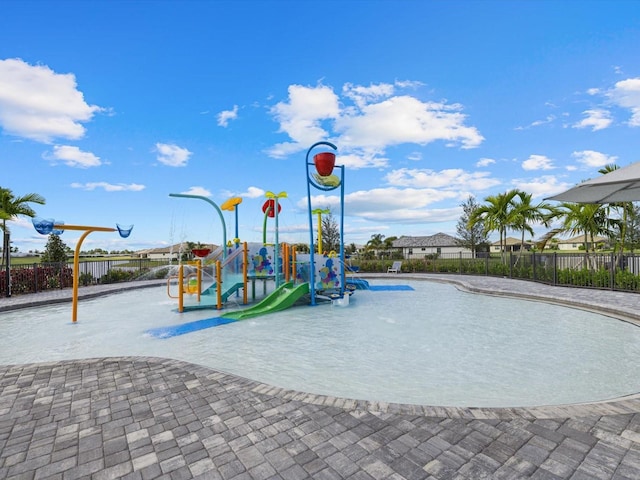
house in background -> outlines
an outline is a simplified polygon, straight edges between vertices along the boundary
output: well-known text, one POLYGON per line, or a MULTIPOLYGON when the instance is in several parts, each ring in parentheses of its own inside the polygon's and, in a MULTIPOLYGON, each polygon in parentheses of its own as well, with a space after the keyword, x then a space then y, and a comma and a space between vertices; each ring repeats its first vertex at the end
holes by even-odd
MULTIPOLYGON (((517 252, 521 250, 522 244, 522 240, 512 237, 506 237, 506 245, 505 252, 517 252)), ((500 242, 496 241, 491 244, 490 249, 490 253, 500 253, 500 242)), ((524 245, 524 251, 531 251, 532 247, 534 246, 534 242, 530 240, 529 241, 525 240, 524 245)))
MULTIPOLYGON (((158 248, 142 250, 136 252, 140 258, 147 258, 152 260, 156 260, 179 261, 181 254, 186 253, 192 254, 187 244, 186 243, 179 244, 158 248)), ((212 244, 202 245, 202 248, 208 248, 212 251, 219 247, 212 244)))
MULTIPOLYGON (((569 239, 558 239, 557 244, 558 250, 563 251, 572 251, 579 250, 584 247, 584 242, 585 238, 584 233, 569 239)), ((609 240, 607 237, 599 236, 594 236, 592 243, 590 236, 587 236, 587 248, 593 251, 595 243, 595 250, 608 246, 609 240)))
POLYGON ((400 250, 404 259, 423 259, 429 255, 454 254, 463 253, 467 255, 472 255, 472 250, 459 246, 456 238, 444 233, 438 233, 431 236, 402 236, 394 241, 392 245, 394 249, 400 250))

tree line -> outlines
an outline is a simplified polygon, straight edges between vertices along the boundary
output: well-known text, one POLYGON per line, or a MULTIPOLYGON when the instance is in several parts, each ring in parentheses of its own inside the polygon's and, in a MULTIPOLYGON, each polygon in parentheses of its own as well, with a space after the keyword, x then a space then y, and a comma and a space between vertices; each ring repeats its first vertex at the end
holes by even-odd
MULTIPOLYGON (((622 253, 626 250, 632 250, 640 245, 640 208, 632 202, 601 204, 591 204, 562 202, 555 206, 543 201, 536 204, 532 203, 532 195, 518 189, 513 189, 506 192, 486 197, 483 204, 477 204, 472 195, 462 204, 463 212, 457 226, 457 231, 461 245, 474 251, 480 246, 487 243, 487 238, 490 233, 497 232, 499 236, 500 250, 503 259, 506 251, 507 231, 520 232, 521 245, 520 252, 524 250, 525 234, 534 235, 533 225, 538 224, 550 229, 536 242, 536 249, 543 250, 550 241, 560 234, 583 237, 582 241, 585 252, 595 251, 596 237, 600 236, 607 237, 612 244, 614 253, 622 253)), ((611 164, 598 171, 603 175, 619 168, 611 164)))

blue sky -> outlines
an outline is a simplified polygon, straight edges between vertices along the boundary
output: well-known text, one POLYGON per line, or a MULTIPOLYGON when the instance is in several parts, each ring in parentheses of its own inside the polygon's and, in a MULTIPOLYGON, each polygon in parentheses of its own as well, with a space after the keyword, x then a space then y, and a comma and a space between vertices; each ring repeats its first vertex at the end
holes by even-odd
MULTIPOLYGON (((279 221, 281 241, 308 242, 305 154, 316 141, 330 141, 338 145, 337 163, 345 166, 345 243, 365 244, 377 232, 386 236, 454 234, 463 201, 471 194, 481 203, 486 196, 519 187, 540 200, 592 177, 608 162, 623 166, 640 160, 640 7, 639 1, 248 1, 7 1, 0 3, 0 185, 19 195, 36 191, 46 198, 46 206, 36 206, 38 215, 81 225, 135 224, 128 240, 109 233, 93 233, 82 248, 131 249, 158 247, 185 240, 221 243, 221 224, 213 208, 200 200, 169 198, 170 193, 204 194, 219 205, 232 196, 244 197, 238 211, 241 240, 261 241, 264 192, 288 192, 279 221)), ((13 243, 23 252, 43 248, 46 241, 25 218, 11 224, 13 243)), ((339 211, 335 192, 313 191, 313 206, 339 211)), ((234 238, 234 216, 225 212, 228 238, 234 238)), ((61 238, 72 248, 80 235, 68 230, 61 238)))

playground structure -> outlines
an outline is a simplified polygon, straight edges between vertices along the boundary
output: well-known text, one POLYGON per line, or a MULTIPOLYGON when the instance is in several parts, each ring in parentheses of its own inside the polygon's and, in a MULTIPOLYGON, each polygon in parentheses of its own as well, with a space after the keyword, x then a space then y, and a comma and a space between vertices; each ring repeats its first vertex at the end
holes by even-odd
POLYGON ((310 162, 310 154, 316 147, 325 146, 337 151, 336 146, 328 142, 317 142, 308 149, 305 160, 310 238, 309 254, 298 254, 292 246, 278 241, 278 215, 282 209, 279 199, 288 197, 286 193, 265 192, 266 200, 261 210, 264 214, 262 243, 242 243, 238 237, 238 206, 242 200, 236 196, 223 203, 222 210, 234 211, 236 228, 234 242, 227 242, 225 221, 219 206, 207 197, 184 194, 170 194, 171 197, 200 199, 212 205, 219 214, 222 225, 223 243, 216 251, 193 251, 196 260, 181 263, 175 276, 169 278, 167 284, 168 296, 178 300, 178 312, 209 308, 220 310, 233 298, 235 304, 249 305, 249 288, 251 288, 251 302, 256 301, 256 283, 262 283, 262 298, 258 303, 243 309, 225 312, 222 317, 240 319, 268 313, 304 303, 313 306, 320 301, 330 301, 333 305, 345 306, 349 304, 349 297, 357 287, 346 284, 344 248, 344 167, 335 165, 335 153, 326 151, 316 154, 310 162), (311 187, 325 192, 340 188, 340 251, 322 254, 321 214, 331 212, 312 207, 311 187), (275 243, 267 243, 267 218, 273 218, 275 222, 275 243), (313 216, 317 214, 318 242, 315 250, 313 216), (267 285, 270 281, 275 285, 267 296, 267 285))

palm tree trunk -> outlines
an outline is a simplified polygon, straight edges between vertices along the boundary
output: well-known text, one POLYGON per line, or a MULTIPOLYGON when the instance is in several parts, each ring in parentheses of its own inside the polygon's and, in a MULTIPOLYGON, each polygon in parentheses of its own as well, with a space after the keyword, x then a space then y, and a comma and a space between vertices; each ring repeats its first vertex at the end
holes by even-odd
POLYGON ((10 249, 10 234, 5 231, 3 237, 3 254, 5 257, 5 297, 11 297, 11 285, 10 262, 11 258, 10 249))

